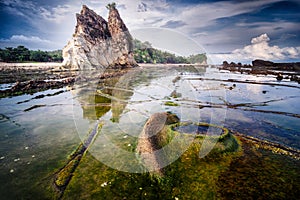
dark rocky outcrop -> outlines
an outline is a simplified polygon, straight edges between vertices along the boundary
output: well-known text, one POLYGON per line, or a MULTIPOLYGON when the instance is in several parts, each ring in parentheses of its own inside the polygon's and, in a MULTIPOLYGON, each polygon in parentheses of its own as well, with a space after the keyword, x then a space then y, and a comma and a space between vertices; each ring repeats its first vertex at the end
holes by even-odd
POLYGON ((76 15, 77 20, 77 24, 72 38, 64 48, 63 51, 63 56, 64 60, 63 64, 66 68, 77 69, 103 69, 108 67, 117 68, 121 68, 137 66, 132 53, 133 47, 132 42, 132 38, 126 26, 120 16, 118 11, 115 7, 115 5, 109 7, 109 13, 108 22, 86 6, 84 4, 81 11, 81 13, 76 15))
POLYGON ((229 63, 227 61, 223 61, 222 67, 221 65, 219 69, 223 69, 228 70, 233 72, 237 72, 251 74, 252 74, 275 75, 277 80, 282 80, 283 78, 300 83, 300 79, 298 79, 298 77, 300 70, 300 62, 290 63, 275 63, 270 61, 258 60, 259 59, 252 61, 252 65, 246 64, 237 63, 237 64, 233 62, 229 63), (290 76, 290 71, 295 72, 297 73, 295 74, 290 76), (280 73, 276 71, 281 71, 280 73), (282 75, 286 75, 285 77, 282 75))
POLYGON ((16 82, 14 86, 8 89, 4 90, 0 90, 0 98, 11 96, 16 96, 26 94, 32 94, 50 89, 56 89, 61 88, 65 86, 73 85, 75 81, 75 79, 74 77, 70 77, 60 81, 51 81, 37 80, 33 80, 22 82, 16 82))
POLYGON ((253 61, 252 62, 253 68, 260 68, 276 70, 281 70, 296 71, 300 71, 300 62, 292 63, 276 63, 269 61, 259 60, 255 60, 253 61))
POLYGON ((236 68, 237 69, 245 68, 249 68, 252 66, 248 64, 243 64, 239 62, 240 63, 235 63, 233 62, 229 63, 226 61, 223 62, 223 67, 225 68, 232 69, 236 68))
POLYGON ((227 69, 231 71, 237 71, 241 69, 242 68, 252 68, 252 70, 279 70, 296 71, 300 71, 300 62, 288 63, 275 63, 270 61, 266 61, 257 59, 257 60, 252 61, 252 66, 247 64, 235 63, 234 62, 228 63, 227 61, 223 61, 222 67, 223 69, 227 69))
POLYGON ((259 59, 252 61, 252 65, 255 67, 271 67, 275 64, 274 63, 270 61, 258 60, 259 59))

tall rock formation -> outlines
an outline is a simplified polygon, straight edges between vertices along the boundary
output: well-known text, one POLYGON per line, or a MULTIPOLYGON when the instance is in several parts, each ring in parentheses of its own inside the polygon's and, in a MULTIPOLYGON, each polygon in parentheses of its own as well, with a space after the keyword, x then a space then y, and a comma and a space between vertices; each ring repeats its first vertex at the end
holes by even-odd
POLYGON ((121 68, 137 66, 132 53, 133 48, 132 41, 132 37, 114 5, 109 6, 109 13, 108 22, 86 6, 84 4, 80 14, 76 14, 77 24, 72 38, 64 48, 63 51, 63 57, 64 59, 63 64, 66 68, 77 69, 101 69, 109 67, 116 68, 121 68))

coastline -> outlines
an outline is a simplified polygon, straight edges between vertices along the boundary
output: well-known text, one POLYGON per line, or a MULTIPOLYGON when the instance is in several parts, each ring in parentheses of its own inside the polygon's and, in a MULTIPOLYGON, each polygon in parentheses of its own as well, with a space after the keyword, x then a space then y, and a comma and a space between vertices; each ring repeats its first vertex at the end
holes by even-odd
POLYGON ((165 63, 167 64, 163 63, 155 63, 157 64, 151 63, 138 63, 138 66, 143 67, 175 67, 176 65, 176 67, 180 66, 178 67, 190 66, 205 67, 209 66, 210 65, 196 64, 198 63, 193 64, 185 63, 165 63))
MULTIPOLYGON (((12 63, 0 62, 0 68, 15 68, 34 69, 49 68, 53 68, 62 67, 64 63, 60 62, 40 62, 32 63, 34 62, 18 63, 12 63)), ((184 66, 209 66, 207 65, 199 64, 177 63, 166 63, 168 64, 162 63, 155 63, 157 64, 151 63, 138 63, 138 66, 143 67, 165 67, 184 66)))

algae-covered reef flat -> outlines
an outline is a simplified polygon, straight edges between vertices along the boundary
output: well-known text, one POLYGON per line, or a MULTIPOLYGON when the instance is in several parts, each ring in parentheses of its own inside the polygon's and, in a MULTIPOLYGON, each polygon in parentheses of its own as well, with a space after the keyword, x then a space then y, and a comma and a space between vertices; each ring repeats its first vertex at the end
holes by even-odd
MULTIPOLYGON (((90 199, 232 199, 232 197, 237 199, 252 198, 269 198, 273 199, 282 198, 287 198, 296 199, 299 192, 299 176, 297 172, 299 169, 299 160, 294 160, 291 158, 268 151, 255 148, 252 144, 228 132, 219 140, 211 152, 204 158, 199 158, 198 154, 201 148, 204 136, 198 135, 186 151, 175 162, 163 169, 163 175, 160 173, 126 173, 106 166, 99 162, 90 154, 86 154, 65 191, 63 199, 85 198, 90 199), (278 181, 288 184, 277 185, 278 181)), ((179 133, 169 128, 165 133, 170 134, 174 137, 179 133)), ((180 148, 180 141, 175 147, 180 148)), ((189 134, 183 137, 194 137, 189 134)))

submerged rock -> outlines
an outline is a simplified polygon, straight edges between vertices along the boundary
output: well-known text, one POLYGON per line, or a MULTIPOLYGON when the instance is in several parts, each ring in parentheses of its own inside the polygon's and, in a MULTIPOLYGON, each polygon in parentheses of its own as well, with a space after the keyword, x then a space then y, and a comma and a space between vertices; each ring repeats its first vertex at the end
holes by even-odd
POLYGON ((160 149, 167 143, 168 137, 165 127, 166 125, 173 124, 179 122, 179 118, 175 115, 170 113, 154 113, 148 120, 144 126, 143 130, 140 135, 138 140, 138 144, 136 150, 143 164, 148 170, 153 172, 158 175, 163 175, 162 165, 164 157, 160 154, 158 150, 160 149))
POLYGON ((130 67, 137 66, 132 53, 133 47, 132 42, 132 38, 126 26, 120 16, 118 11, 115 7, 115 5, 109 7, 109 13, 108 22, 86 6, 84 4, 80 14, 76 14, 77 24, 72 38, 64 48, 63 51, 63 57, 64 59, 63 64, 66 68, 77 69, 101 69, 109 67, 118 68, 130 67))

